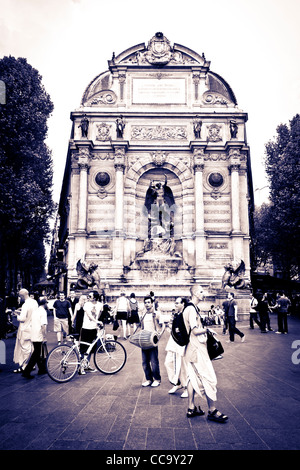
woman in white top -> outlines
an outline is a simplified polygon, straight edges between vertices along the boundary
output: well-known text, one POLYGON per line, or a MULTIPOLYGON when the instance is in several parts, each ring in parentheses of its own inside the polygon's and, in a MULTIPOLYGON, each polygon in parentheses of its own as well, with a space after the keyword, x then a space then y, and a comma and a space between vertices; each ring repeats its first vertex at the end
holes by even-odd
POLYGON ((87 300, 87 296, 85 295, 81 295, 78 302, 76 304, 74 309, 74 313, 72 319, 72 323, 73 329, 75 334, 79 334, 80 335, 82 327, 84 315, 84 306, 87 300))
POLYGON ((123 337, 125 340, 127 339, 126 330, 127 321, 128 317, 128 313, 131 311, 129 301, 125 294, 125 290, 122 290, 116 304, 116 316, 117 320, 121 320, 122 324, 123 332, 123 337))
POLYGON ((128 332, 129 336, 131 333, 131 329, 130 331, 131 326, 133 327, 133 331, 135 331, 139 322, 138 305, 138 303, 135 297, 135 293, 131 293, 129 298, 130 312, 128 315, 127 323, 128 325, 128 332))

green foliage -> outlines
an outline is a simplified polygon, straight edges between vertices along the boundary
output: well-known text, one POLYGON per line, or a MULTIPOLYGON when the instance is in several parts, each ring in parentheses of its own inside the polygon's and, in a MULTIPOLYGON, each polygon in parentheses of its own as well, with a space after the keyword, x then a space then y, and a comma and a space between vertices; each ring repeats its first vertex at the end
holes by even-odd
POLYGON ((270 184, 270 206, 264 206, 255 213, 255 241, 257 257, 264 261, 267 256, 272 258, 277 268, 282 270, 287 279, 299 279, 300 271, 300 253, 299 249, 300 231, 300 118, 298 114, 290 121, 289 126, 281 124, 277 128, 277 135, 273 141, 266 143, 266 156, 265 160, 266 170, 270 184))
POLYGON ((7 290, 8 279, 10 284, 9 288, 14 288, 14 280, 20 271, 22 278, 28 280, 37 277, 43 272, 45 259, 44 243, 49 236, 49 218, 53 215, 54 207, 52 196, 53 165, 51 153, 45 144, 45 139, 47 135, 47 121, 53 109, 53 105, 41 82, 41 75, 23 58, 16 58, 9 56, 0 60, 0 78, 6 85, 6 97, 5 104, 0 105, 0 221, 1 225, 0 248, 1 263, 0 268, 0 291, 7 290))

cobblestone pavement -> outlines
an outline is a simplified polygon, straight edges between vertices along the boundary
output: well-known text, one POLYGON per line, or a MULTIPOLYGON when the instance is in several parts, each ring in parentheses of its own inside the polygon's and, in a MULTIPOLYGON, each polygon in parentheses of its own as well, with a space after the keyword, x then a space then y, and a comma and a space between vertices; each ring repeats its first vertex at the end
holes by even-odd
MULTIPOLYGON (((279 335, 272 331, 262 335, 257 327, 251 331, 247 322, 239 322, 238 326, 247 336, 243 344, 238 336, 234 344, 226 344, 227 336, 222 336, 221 328, 216 326, 225 350, 223 358, 213 362, 218 380, 218 408, 230 417, 226 425, 208 421, 205 416, 186 419, 187 399, 180 398, 181 390, 172 395, 168 394, 170 387, 164 366, 165 346, 169 335, 166 331, 159 342, 159 352, 162 382, 158 388, 140 386, 144 379, 141 362, 141 350, 120 338, 126 348, 128 356, 126 365, 118 374, 110 376, 99 373, 88 373, 84 376, 77 375, 71 382, 59 384, 51 380, 48 375, 38 376, 29 381, 12 372, 14 365, 12 361, 15 338, 5 339, 6 355, 6 364, 0 365, 0 450, 77 450, 136 451, 140 450, 159 451, 235 450, 300 450, 300 362, 300 318, 289 317, 289 335, 279 335)), ((55 346, 55 336, 53 332, 53 317, 49 316, 48 350, 55 346)), ((198 402, 206 412, 206 402, 198 397, 198 402)), ((271 317, 272 328, 276 329, 276 316, 271 317)), ((111 332, 111 326, 107 326, 106 333, 111 332)))

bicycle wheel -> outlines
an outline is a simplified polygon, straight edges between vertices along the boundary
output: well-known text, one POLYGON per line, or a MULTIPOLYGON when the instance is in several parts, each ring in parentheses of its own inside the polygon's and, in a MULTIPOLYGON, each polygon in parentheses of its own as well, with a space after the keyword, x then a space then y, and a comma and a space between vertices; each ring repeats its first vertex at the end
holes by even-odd
POLYGON ((75 349, 68 345, 60 345, 51 350, 47 357, 46 365, 48 374, 51 379, 57 382, 61 383, 66 382, 72 379, 75 375, 78 369, 79 365, 79 358, 77 353, 75 349))
POLYGON ((127 354, 125 349, 122 344, 117 341, 113 340, 106 340, 103 345, 101 344, 96 350, 94 354, 94 361, 96 366, 99 371, 105 374, 114 374, 120 371, 124 367, 127 358, 127 354))

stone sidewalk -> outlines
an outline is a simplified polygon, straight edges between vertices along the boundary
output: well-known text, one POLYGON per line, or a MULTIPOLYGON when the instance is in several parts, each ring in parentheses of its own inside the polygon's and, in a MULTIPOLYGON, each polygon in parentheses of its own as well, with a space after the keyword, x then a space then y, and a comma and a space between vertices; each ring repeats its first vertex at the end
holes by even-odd
MULTIPOLYGON (((170 387, 164 366, 165 348, 169 333, 165 332, 159 344, 159 348, 162 383, 159 388, 141 387, 143 376, 140 349, 121 339, 126 348, 128 356, 126 366, 115 376, 107 376, 97 372, 75 377, 72 381, 64 384, 55 383, 47 376, 36 376, 31 382, 12 372, 14 366, 12 361, 15 338, 6 339, 6 365, 0 365, 0 450, 77 450, 136 451, 140 450, 159 451, 235 450, 300 450, 300 363, 300 319, 289 317, 289 335, 279 335, 272 332, 261 334, 257 327, 251 331, 247 322, 239 322, 238 326, 246 335, 246 341, 242 344, 237 336, 235 344, 226 344, 228 337, 221 334, 221 328, 217 328, 225 350, 222 360, 213 361, 218 380, 218 408, 230 417, 226 425, 207 421, 206 416, 186 419, 187 399, 180 398, 180 390, 174 395, 167 394, 170 387)), ((53 317, 49 317, 48 349, 54 348, 53 317)), ((207 411, 206 401, 199 398, 198 403, 207 411)), ((276 329, 276 316, 271 316, 272 327, 276 329)), ((112 332, 110 325, 105 332, 112 332)))

